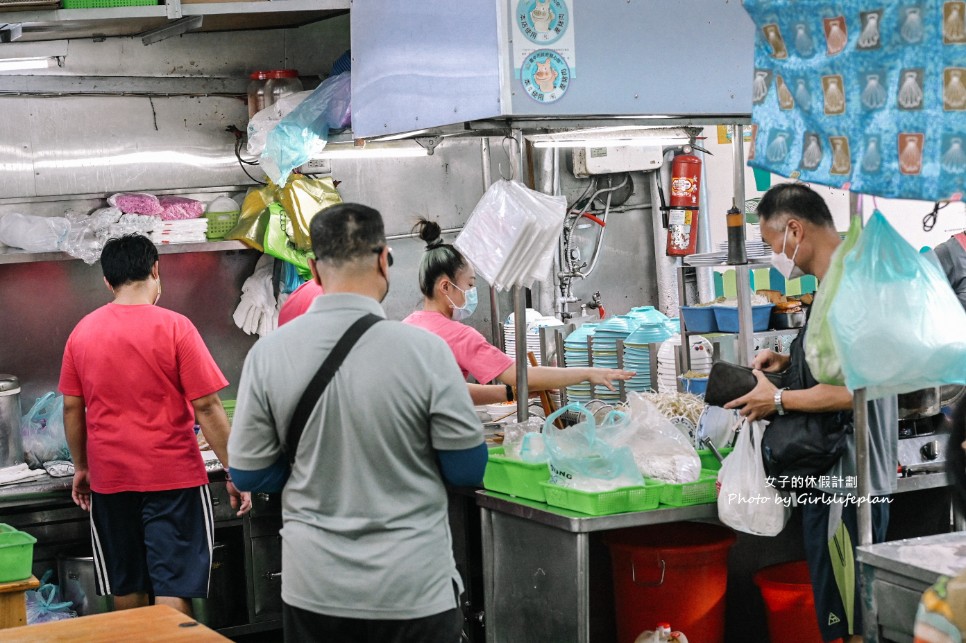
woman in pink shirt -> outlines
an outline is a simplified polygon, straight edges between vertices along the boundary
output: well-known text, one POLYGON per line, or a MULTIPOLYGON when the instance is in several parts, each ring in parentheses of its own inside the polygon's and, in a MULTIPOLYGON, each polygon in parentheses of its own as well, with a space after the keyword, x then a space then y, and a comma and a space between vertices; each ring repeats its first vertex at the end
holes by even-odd
MULTIPOLYGON (((419 269, 419 287, 424 296, 423 310, 412 313, 402 322, 421 327, 440 336, 449 345, 464 376, 472 375, 481 385, 470 385, 470 394, 476 404, 512 401, 517 382, 515 361, 487 341, 479 331, 459 322, 474 313, 477 302, 474 269, 458 250, 442 241, 438 223, 421 219, 417 225, 419 237, 428 244, 419 269), (484 385, 493 380, 500 381, 501 385, 484 385)), ((614 381, 631 379, 635 372, 617 369, 583 367, 573 368, 527 366, 527 389, 532 392, 564 388, 584 381, 614 390, 614 381)))

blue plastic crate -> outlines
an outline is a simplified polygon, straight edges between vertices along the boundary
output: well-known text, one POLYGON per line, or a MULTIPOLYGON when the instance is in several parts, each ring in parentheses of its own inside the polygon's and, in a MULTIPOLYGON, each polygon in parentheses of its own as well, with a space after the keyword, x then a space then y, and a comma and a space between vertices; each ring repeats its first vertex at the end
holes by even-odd
MULTIPOLYGON (((739 319, 737 307, 716 305, 712 306, 719 331, 724 332, 735 333, 739 332, 739 319)), ((752 306, 752 323, 754 332, 768 330, 770 321, 771 312, 774 307, 773 303, 752 306)))
POLYGON ((687 306, 679 307, 680 314, 684 319, 686 329, 690 332, 708 333, 718 331, 718 326, 715 313, 712 306, 691 307, 687 306))

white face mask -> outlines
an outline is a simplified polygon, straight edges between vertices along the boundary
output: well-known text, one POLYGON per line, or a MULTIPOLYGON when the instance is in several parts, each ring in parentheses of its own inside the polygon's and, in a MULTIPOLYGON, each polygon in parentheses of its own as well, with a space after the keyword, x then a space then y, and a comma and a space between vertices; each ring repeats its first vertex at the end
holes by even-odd
POLYGON ((782 251, 779 253, 773 253, 770 260, 773 267, 781 273, 786 280, 794 279, 806 274, 793 262, 801 245, 797 246, 791 258, 785 254, 785 249, 787 242, 788 227, 786 225, 783 242, 782 251))
POLYGON ((160 277, 158 277, 157 280, 157 293, 154 301, 153 304, 156 305, 160 298, 161 294, 161 284, 160 277))

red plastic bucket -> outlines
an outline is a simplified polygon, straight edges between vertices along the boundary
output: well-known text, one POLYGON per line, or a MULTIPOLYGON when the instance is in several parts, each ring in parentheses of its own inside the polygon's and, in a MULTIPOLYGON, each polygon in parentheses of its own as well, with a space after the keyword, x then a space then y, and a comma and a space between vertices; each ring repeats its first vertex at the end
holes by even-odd
POLYGON ((770 566, 759 570, 754 576, 754 582, 760 589, 767 611, 767 620, 770 642, 775 643, 821 643, 823 639, 819 631, 808 567, 806 561, 796 561, 770 566))
POLYGON ((618 639, 619 643, 632 643, 644 630, 653 630, 658 623, 665 622, 686 635, 690 641, 701 643, 723 643, 728 550, 735 541, 735 535, 730 529, 703 523, 672 523, 617 531, 605 534, 603 539, 610 549, 613 572, 618 639))

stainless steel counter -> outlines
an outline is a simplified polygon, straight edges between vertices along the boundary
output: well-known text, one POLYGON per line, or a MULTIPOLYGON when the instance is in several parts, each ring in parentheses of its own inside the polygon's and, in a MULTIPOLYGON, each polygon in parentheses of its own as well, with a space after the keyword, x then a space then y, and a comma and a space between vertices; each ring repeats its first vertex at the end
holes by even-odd
POLYGON ((875 643, 881 640, 900 641, 911 641, 915 616, 922 593, 942 575, 954 575, 966 568, 966 533, 956 532, 857 547, 856 554, 862 578, 862 596, 865 609, 864 641, 875 643))
POLYGON ((573 533, 585 533, 672 522, 695 520, 717 520, 717 508, 715 503, 685 507, 661 507, 655 510, 598 516, 592 516, 569 510, 550 506, 544 503, 513 497, 490 491, 477 491, 477 505, 487 510, 493 510, 573 533))
POLYGON ((538 639, 563 643, 613 640, 614 634, 610 619, 600 617, 602 611, 611 609, 602 605, 600 581, 609 583, 606 572, 607 560, 598 534, 611 530, 663 523, 694 520, 716 520, 717 508, 715 503, 679 508, 661 508, 649 511, 601 516, 591 516, 489 491, 477 491, 477 503, 481 510, 487 642, 512 642, 538 639))
MULTIPOLYGON (((4 485, 0 485, 0 510, 15 507, 35 506, 39 508, 47 505, 62 503, 70 500, 73 476, 55 477, 45 474, 44 476, 31 481, 4 485)), ((219 482, 224 480, 224 471, 219 467, 208 471, 209 482, 219 482)))

